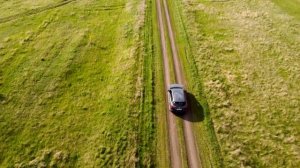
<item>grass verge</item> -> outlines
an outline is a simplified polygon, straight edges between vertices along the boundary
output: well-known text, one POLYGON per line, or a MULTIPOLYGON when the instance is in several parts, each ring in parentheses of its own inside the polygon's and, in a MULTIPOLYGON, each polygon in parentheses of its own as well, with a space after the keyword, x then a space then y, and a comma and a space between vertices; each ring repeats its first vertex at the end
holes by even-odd
POLYGON ((139 152, 141 153, 139 161, 139 167, 155 167, 156 163, 155 152, 156 145, 156 141, 155 137, 157 128, 154 123, 155 123, 155 118, 156 116, 154 112, 155 108, 154 103, 154 73, 155 75, 154 66, 154 62, 153 39, 153 28, 152 5, 152 1, 145 1, 145 23, 143 29, 142 37, 144 41, 143 62, 143 82, 142 80, 143 85, 142 102, 140 103, 142 112, 140 115, 140 130, 139 137, 140 135, 139 142, 140 140, 139 147, 139 152))

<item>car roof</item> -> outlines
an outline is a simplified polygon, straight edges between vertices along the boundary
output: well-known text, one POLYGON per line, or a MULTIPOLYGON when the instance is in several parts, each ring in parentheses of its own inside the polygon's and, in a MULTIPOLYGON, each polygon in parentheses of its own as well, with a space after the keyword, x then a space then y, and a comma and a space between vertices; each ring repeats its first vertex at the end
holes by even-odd
POLYGON ((172 101, 177 102, 186 102, 184 92, 185 91, 181 88, 173 88, 172 90, 171 88, 172 100, 172 101))

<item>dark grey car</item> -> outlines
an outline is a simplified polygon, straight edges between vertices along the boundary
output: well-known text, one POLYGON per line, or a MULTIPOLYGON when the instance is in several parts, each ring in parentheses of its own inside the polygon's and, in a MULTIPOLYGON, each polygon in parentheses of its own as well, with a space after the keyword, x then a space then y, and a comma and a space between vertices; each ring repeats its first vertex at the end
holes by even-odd
POLYGON ((186 112, 187 108, 187 104, 186 95, 183 85, 177 84, 171 84, 168 90, 169 96, 169 110, 176 113, 182 114, 186 112))

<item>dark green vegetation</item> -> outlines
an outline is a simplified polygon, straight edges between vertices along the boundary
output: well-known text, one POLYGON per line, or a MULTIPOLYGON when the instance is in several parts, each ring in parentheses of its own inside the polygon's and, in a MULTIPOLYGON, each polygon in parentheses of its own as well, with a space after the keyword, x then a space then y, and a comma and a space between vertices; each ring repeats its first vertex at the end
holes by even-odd
MULTIPOLYGON (((191 45, 191 53, 186 54, 193 56, 194 60, 191 60, 190 64, 196 63, 198 78, 204 84, 203 89, 210 108, 211 115, 224 160, 224 167, 297 167, 299 163, 299 145, 300 134, 299 129, 300 115, 299 111, 300 101, 300 78, 299 74, 300 70, 300 29, 296 11, 300 11, 300 6, 295 4, 299 1, 294 1, 275 3, 271 1, 223 1, 190 0, 186 1, 178 1, 182 7, 183 20, 188 36, 188 41, 191 45)), ((208 107, 204 104, 204 108, 208 107)))
POLYGON ((144 30, 144 1, 132 0, 98 1, 94 0, 66 1, 38 1, 22 0, 7 1, 1 0, 0 15, 0 140, 0 167, 42 167, 46 166, 71 167, 134 167, 138 165, 145 167, 154 163, 151 159, 153 138, 151 70, 142 69, 143 64, 151 63, 151 59, 143 59, 150 51, 144 51, 144 36, 149 30, 144 30), (144 105, 139 104, 144 101, 144 105))
POLYGON ((139 165, 143 167, 153 166, 157 165, 154 159, 155 157, 156 146, 155 141, 155 130, 156 128, 154 124, 155 122, 155 116, 154 112, 155 108, 154 101, 154 61, 153 44, 152 13, 151 1, 146 1, 144 9, 144 16, 143 20, 145 21, 144 26, 142 30, 143 47, 142 54, 142 63, 143 63, 142 67, 143 80, 141 81, 143 85, 142 98, 142 102, 140 103, 141 109, 140 120, 139 143, 138 141, 141 159, 139 160, 140 164, 139 165))

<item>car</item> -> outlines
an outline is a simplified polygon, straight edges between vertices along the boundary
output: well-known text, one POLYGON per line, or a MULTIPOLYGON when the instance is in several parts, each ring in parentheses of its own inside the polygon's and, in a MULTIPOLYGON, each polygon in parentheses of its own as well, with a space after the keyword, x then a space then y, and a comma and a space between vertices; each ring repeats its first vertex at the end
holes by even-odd
POLYGON ((180 114, 184 114, 187 110, 187 106, 186 91, 184 89, 183 85, 179 84, 171 84, 168 89, 169 105, 169 110, 174 113, 180 114))

